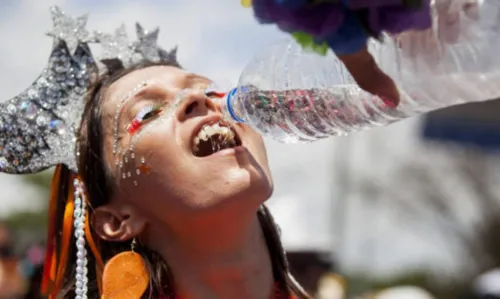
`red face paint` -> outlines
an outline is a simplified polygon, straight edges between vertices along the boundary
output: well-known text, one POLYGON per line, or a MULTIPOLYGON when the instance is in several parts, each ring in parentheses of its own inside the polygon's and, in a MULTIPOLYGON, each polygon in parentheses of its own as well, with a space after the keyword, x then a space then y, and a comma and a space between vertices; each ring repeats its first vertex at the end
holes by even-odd
POLYGON ((139 128, 141 124, 141 123, 138 119, 134 119, 127 127, 127 131, 131 134, 135 133, 139 128))

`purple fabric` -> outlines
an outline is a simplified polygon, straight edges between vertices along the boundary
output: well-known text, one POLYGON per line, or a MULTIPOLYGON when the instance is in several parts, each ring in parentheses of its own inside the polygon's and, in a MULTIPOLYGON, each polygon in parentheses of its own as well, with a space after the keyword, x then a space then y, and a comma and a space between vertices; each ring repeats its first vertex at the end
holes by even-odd
POLYGON ((258 20, 263 23, 274 23, 283 31, 292 33, 298 31, 305 32, 314 36, 321 37, 335 32, 343 21, 343 15, 342 8, 337 3, 327 3, 311 6, 305 6, 299 9, 288 9, 285 5, 277 3, 276 0, 253 0, 252 3, 255 15, 258 20))
MULTIPOLYGON (((302 1, 298 0, 253 0, 253 7, 256 18, 263 23, 275 23, 281 30, 291 33, 299 31, 307 33, 320 38, 335 34, 344 20, 345 9, 340 3, 324 3, 316 5, 305 5, 307 1, 302 0, 304 5, 296 8, 296 6, 302 1)), ((424 9, 418 10, 411 9, 403 6, 402 0, 349 0, 348 5, 350 9, 356 9, 365 8, 369 9, 368 24, 373 32, 378 33, 385 31, 392 33, 398 33, 413 29, 425 29, 431 27, 430 4, 430 0, 425 0, 425 5, 424 9)))
POLYGON ((377 33, 384 31, 395 34, 410 30, 421 30, 428 29, 432 24, 429 1, 425 1, 425 5, 424 9, 418 10, 414 10, 398 6, 390 6, 378 9, 374 8, 370 9, 369 18, 369 25, 372 30, 377 33))
POLYGON ((402 0, 348 0, 348 7, 352 9, 369 8, 381 7, 388 6, 401 6, 402 4, 402 0))

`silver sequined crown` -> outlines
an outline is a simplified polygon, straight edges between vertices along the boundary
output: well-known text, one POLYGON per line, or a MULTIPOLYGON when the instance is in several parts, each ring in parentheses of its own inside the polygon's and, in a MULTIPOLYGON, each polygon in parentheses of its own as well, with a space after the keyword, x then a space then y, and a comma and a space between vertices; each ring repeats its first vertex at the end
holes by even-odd
POLYGON ((140 24, 136 24, 138 41, 134 42, 129 41, 123 24, 112 34, 105 34, 98 32, 91 33, 86 29, 87 15, 74 19, 64 14, 59 7, 51 7, 53 29, 47 34, 55 39, 48 65, 34 83, 26 90, 17 96, 0 104, 0 171, 10 173, 34 173, 58 164, 65 164, 73 171, 77 171, 75 150, 76 132, 81 120, 87 88, 103 68, 128 67, 140 61, 177 63, 176 54, 177 48, 167 52, 157 45, 159 29, 149 32, 145 31, 140 24), (99 62, 94 59, 89 47, 89 43, 97 43, 102 47, 103 55, 99 59, 102 65, 98 66, 99 62))

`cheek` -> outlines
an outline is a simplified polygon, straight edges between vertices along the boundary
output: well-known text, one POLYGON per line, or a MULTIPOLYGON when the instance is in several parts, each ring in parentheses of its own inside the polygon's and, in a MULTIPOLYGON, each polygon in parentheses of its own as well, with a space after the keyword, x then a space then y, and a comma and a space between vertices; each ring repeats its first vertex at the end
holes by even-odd
POLYGON ((127 144, 121 147, 119 154, 115 156, 116 164, 116 177, 120 179, 120 185, 129 184, 136 186, 156 172, 161 165, 164 165, 163 161, 158 161, 158 157, 165 155, 174 157, 179 156, 181 151, 177 143, 172 122, 165 121, 150 124, 134 134, 132 134, 128 140, 127 144))
POLYGON ((241 124, 243 131, 245 135, 245 142, 250 151, 260 165, 266 173, 270 180, 271 176, 270 172, 266 148, 262 136, 250 127, 241 124))

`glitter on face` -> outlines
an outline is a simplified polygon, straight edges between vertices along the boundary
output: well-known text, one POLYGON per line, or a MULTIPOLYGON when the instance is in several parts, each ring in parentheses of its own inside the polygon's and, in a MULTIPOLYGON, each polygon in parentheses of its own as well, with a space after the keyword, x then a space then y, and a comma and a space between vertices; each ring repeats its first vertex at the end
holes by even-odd
POLYGON ((121 177, 122 180, 126 181, 132 178, 134 187, 139 185, 139 184, 136 178, 143 174, 150 175, 151 167, 147 164, 145 156, 140 158, 141 159, 136 160, 136 155, 132 150, 123 155, 124 159, 121 161, 123 168, 118 169, 118 177, 121 177), (123 160, 130 154, 131 159, 127 160, 131 163, 123 164, 123 160))
MULTIPOLYGON (((161 114, 158 114, 153 118, 142 126, 140 131, 136 134, 133 134, 128 150, 122 151, 118 149, 118 141, 117 137, 115 138, 116 146, 116 159, 121 161, 119 163, 120 167, 119 171, 126 171, 121 175, 124 180, 131 178, 133 174, 138 176, 142 174, 150 175, 151 171, 151 167, 147 165, 145 157, 141 156, 138 163, 136 163, 136 157, 135 150, 136 144, 140 141, 142 136, 147 132, 147 128, 161 121, 165 121, 171 119, 171 117, 177 110, 180 104, 187 98, 186 96, 192 89, 184 89, 178 93, 173 102, 162 109, 161 114), (131 172, 129 168, 136 164, 135 172, 131 172), (129 165, 124 168, 124 164, 129 165), (129 162, 129 155, 131 160, 129 162)), ((115 114, 115 122, 117 122, 121 110, 126 101, 133 96, 130 96, 120 103, 117 108, 118 113, 115 114)), ((134 186, 138 186, 138 182, 134 180, 134 186)), ((205 89, 200 89, 200 92, 204 92, 205 89)), ((118 127, 116 124, 116 131, 118 131, 118 127)), ((136 94, 139 91, 135 91, 136 94)), ((117 132, 115 136, 119 133, 117 132)))
POLYGON ((124 96, 120 101, 116 108, 114 119, 113 132, 113 152, 116 156, 117 152, 118 146, 119 129, 118 127, 119 119, 122 109, 123 105, 142 89, 148 85, 148 81, 144 81, 139 84, 139 85, 135 87, 124 96))

